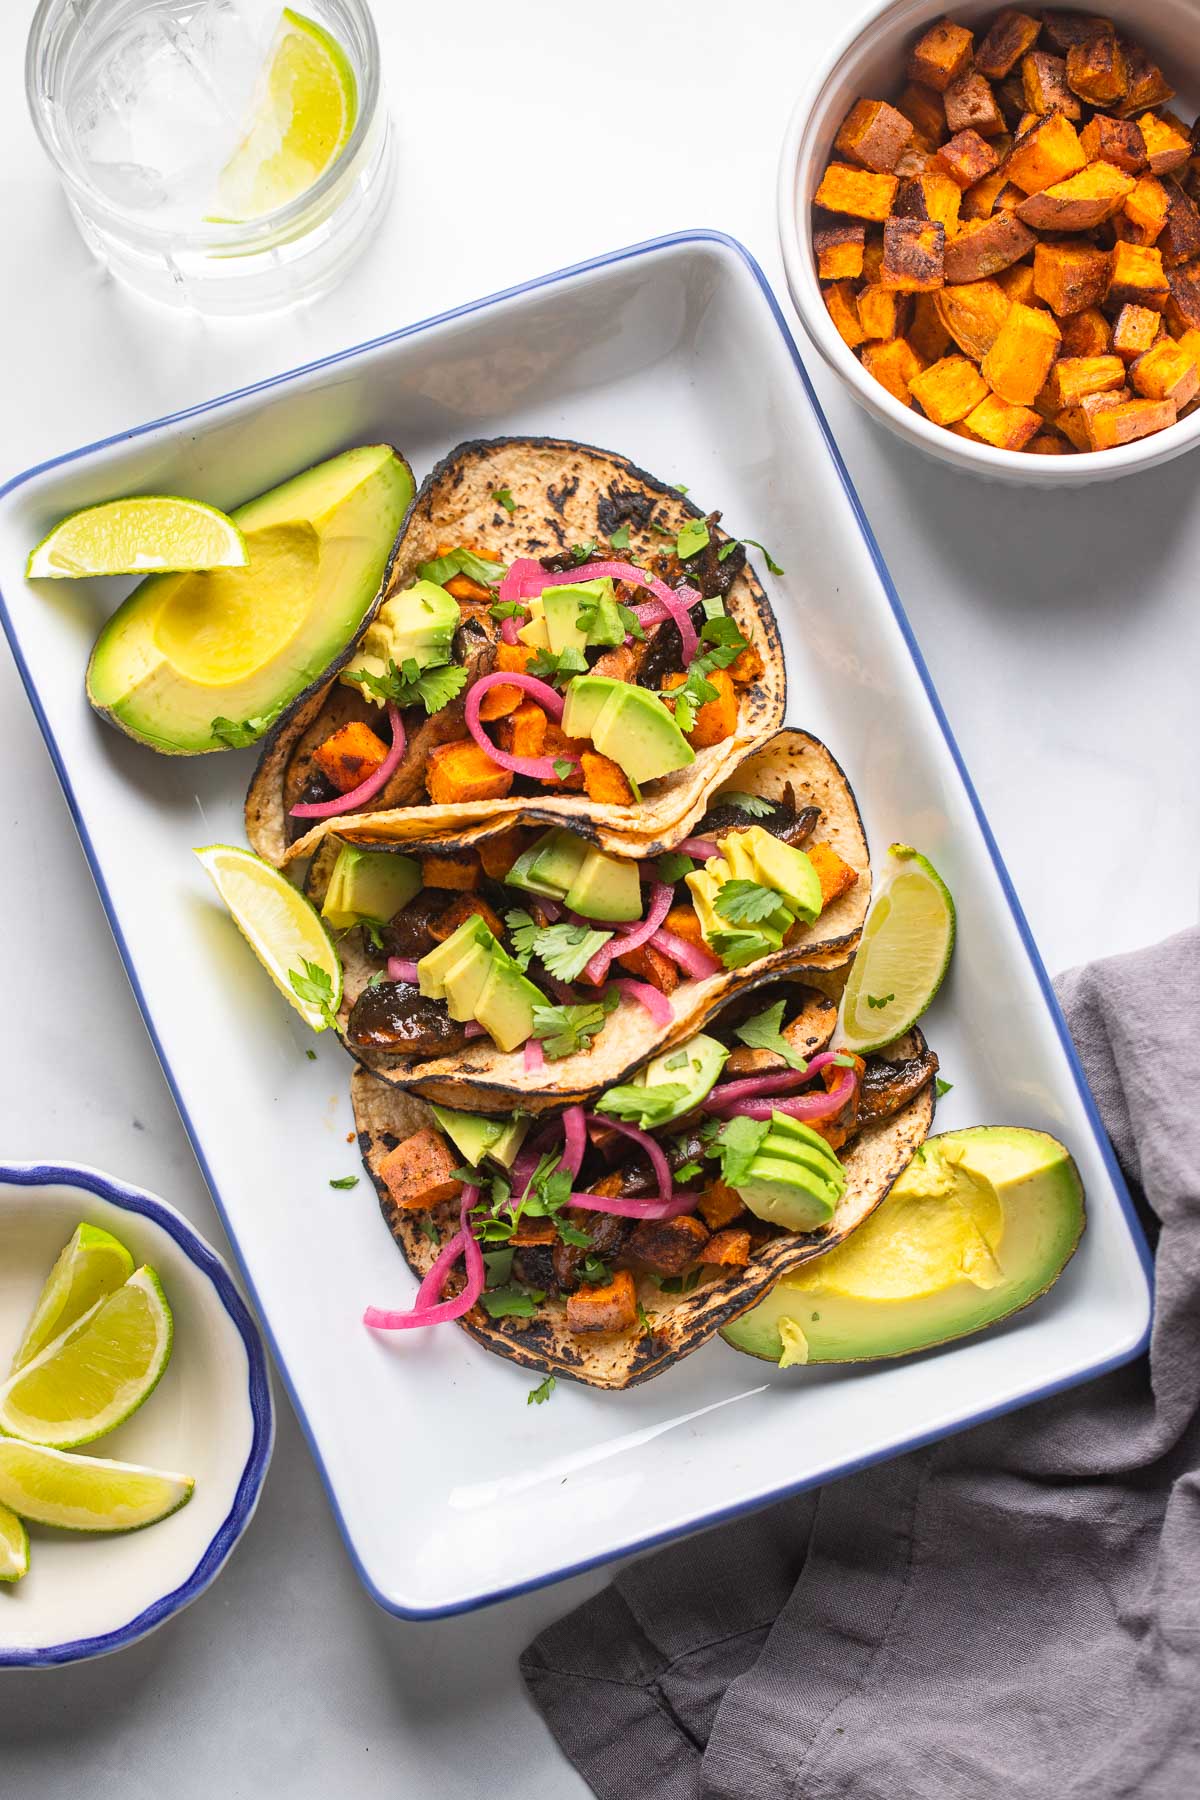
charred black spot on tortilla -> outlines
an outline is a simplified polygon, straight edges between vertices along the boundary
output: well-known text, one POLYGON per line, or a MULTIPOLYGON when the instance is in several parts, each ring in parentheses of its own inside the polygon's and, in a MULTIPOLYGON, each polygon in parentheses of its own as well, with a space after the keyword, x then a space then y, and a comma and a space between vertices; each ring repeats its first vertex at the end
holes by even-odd
POLYGON ((612 481, 606 494, 597 499, 597 527, 602 536, 609 538, 626 522, 645 528, 658 503, 657 497, 638 487, 622 488, 612 481))
POLYGON ((561 517, 567 503, 578 490, 580 483, 580 476, 576 475, 569 479, 564 479, 560 487, 548 484, 546 491, 549 503, 561 517))
POLYGON ((465 1025, 451 1019, 444 1003, 423 995, 414 983, 383 981, 362 991, 351 1010, 346 1033, 348 1043, 360 1048, 406 1051, 432 1056, 462 1049, 469 1040, 465 1025))

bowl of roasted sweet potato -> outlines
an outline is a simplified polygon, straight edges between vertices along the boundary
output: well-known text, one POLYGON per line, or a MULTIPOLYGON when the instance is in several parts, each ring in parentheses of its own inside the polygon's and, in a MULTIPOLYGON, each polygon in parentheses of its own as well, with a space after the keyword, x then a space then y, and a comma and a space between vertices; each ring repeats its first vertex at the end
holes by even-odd
POLYGON ((969 3, 947 10, 935 0, 885 0, 836 47, 797 103, 781 156, 778 199, 780 238, 791 295, 811 341, 863 405, 915 447, 960 467, 1019 483, 1076 485, 1164 462, 1200 442, 1200 122, 1186 95, 1200 84, 1200 2, 1165 0, 1105 17, 1056 9, 1024 10, 969 3))

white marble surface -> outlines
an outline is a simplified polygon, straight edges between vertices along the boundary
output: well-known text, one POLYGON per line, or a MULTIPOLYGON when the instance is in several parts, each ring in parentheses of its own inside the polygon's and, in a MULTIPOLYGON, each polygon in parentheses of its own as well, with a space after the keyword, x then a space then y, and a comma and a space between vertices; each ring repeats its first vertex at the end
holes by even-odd
MULTIPOLYGON (((0 191, 6 238, 0 297, 6 355, 0 422, 0 478, 60 451, 599 250, 686 225, 717 225, 754 250, 783 297, 773 220, 775 155, 794 90, 833 22, 817 0, 753 0, 738 11, 710 0, 613 0, 599 13, 546 0, 416 10, 377 0, 400 153, 395 206, 349 286, 295 317, 217 325, 179 318, 135 301, 103 280, 75 235, 24 112, 20 65, 32 0, 0 8, 0 191)), ((1194 504, 1195 455, 1148 476, 1058 499, 983 485, 904 455, 818 367, 813 374, 1050 967, 1130 948, 1195 921, 1200 890, 1200 810, 1197 806, 1200 516, 1194 504)), ((50 1800, 88 1788, 97 1795, 257 1796, 270 1787, 295 1799, 521 1794, 527 1800, 583 1794, 522 1695, 515 1656, 538 1627, 603 1583, 598 1575, 462 1620, 409 1626, 382 1616, 359 1589, 285 1401, 275 1461, 259 1515, 221 1582, 197 1606, 146 1643, 107 1662, 49 1674, 0 1676, 4 1794, 50 1800)), ((0 1033, 0 1155, 88 1160, 165 1194, 219 1243, 221 1233, 131 998, 38 734, 7 656, 0 658, 0 820, 7 834, 0 897, 7 988, 0 1033)))

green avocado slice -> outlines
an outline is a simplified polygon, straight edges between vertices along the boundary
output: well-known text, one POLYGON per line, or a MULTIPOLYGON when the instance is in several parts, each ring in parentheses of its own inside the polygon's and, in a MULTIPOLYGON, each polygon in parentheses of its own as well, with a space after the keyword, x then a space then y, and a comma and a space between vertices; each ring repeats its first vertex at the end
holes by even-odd
POLYGON ((96 710, 125 733, 166 754, 196 754, 249 744, 262 736, 282 710, 317 679, 353 638, 378 591, 415 485, 407 464, 389 445, 371 445, 344 452, 236 509, 232 515, 245 535, 249 557, 246 567, 150 577, 136 587, 101 630, 87 670, 87 696, 96 710))
POLYGON ((1084 1192, 1076 1165, 1065 1147, 1046 1133, 1016 1126, 967 1128, 928 1139, 873 1214, 844 1242, 784 1277, 759 1305, 725 1328, 721 1335, 735 1348, 780 1364, 852 1362, 899 1356, 954 1340, 1000 1321, 1048 1291, 1075 1250, 1085 1223, 1084 1192))

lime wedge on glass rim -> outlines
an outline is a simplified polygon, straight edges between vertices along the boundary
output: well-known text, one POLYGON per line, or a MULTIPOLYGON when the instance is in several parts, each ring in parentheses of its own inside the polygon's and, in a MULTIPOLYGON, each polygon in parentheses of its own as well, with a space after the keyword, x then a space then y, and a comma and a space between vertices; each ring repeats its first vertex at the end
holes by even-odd
POLYGON ((247 565, 248 554, 243 533, 231 518, 206 503, 175 496, 143 495, 104 503, 75 512, 60 522, 31 552, 26 567, 27 578, 78 578, 90 576, 195 571, 247 565))
POLYGON ((342 996, 342 964, 327 929, 313 906, 279 871, 249 850, 217 843, 195 851, 242 934, 282 994, 316 1032, 334 1024, 342 996))
POLYGON ((186 1504, 195 1488, 193 1478, 91 1456, 80 1456, 10 1439, 0 1439, 0 1504, 30 1522, 75 1531, 110 1532, 134 1530, 156 1523, 186 1504))
POLYGON ((128 1250, 104 1229, 81 1222, 59 1256, 43 1288, 10 1369, 14 1374, 102 1299, 123 1285, 134 1272, 134 1261, 128 1250))
POLYGON ((169 1364, 173 1339, 173 1317, 155 1272, 144 1265, 117 1290, 100 1301, 0 1387, 0 1433, 48 1448, 71 1449, 100 1437, 128 1419, 148 1398, 169 1364))
POLYGON ((244 222, 265 216, 303 194, 340 154, 352 133, 357 116, 357 88, 353 70, 341 44, 315 21, 285 8, 254 97, 248 129, 219 175, 212 222, 244 222))
POLYGON ((0 1505, 0 1582, 14 1582, 19 1580, 29 1571, 29 1543, 28 1534, 22 1521, 5 1506, 0 1505))
POLYGON ((901 865, 890 872, 875 896, 842 998, 837 1038, 840 1045, 859 1056, 882 1048, 907 1032, 931 1004, 944 977, 955 944, 956 916, 952 896, 929 860, 909 846, 893 844, 889 852, 901 865))

